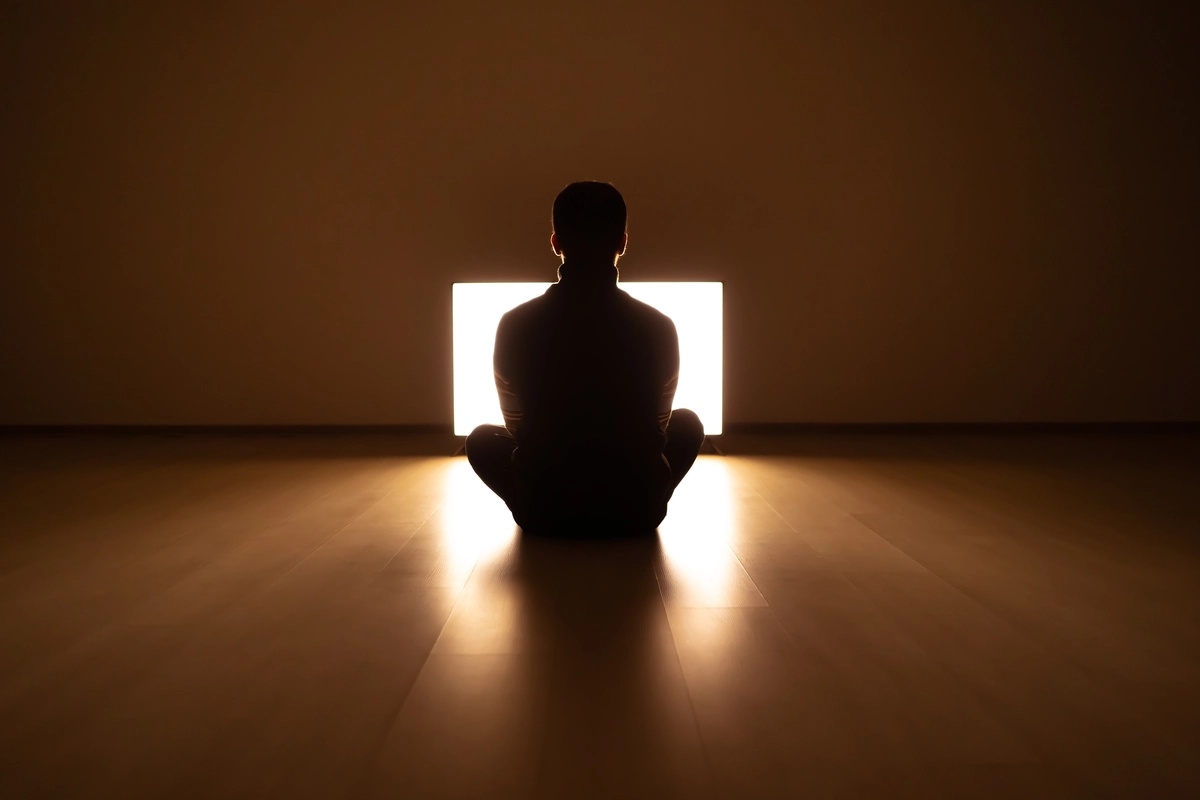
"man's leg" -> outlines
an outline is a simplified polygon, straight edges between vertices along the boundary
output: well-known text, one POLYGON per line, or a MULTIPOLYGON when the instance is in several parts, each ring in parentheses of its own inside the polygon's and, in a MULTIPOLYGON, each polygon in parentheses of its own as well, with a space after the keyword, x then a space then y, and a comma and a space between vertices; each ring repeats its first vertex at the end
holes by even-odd
POLYGON ((674 409, 671 415, 666 432, 667 442, 664 448, 664 455, 670 466, 672 479, 671 488, 672 492, 690 469, 695 461, 704 440, 704 429, 701 421, 696 413, 688 409, 674 409))
POLYGON ((505 427, 493 425, 480 425, 467 437, 465 449, 468 460, 475 472, 487 486, 511 507, 514 478, 512 462, 512 454, 516 447, 516 443, 505 427))

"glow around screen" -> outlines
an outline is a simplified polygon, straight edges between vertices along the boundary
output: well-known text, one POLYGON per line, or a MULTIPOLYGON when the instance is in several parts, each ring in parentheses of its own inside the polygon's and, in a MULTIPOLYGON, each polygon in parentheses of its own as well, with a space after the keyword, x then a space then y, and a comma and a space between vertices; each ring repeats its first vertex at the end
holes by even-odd
MULTIPOLYGON (((622 282, 618 285, 633 297, 658 309, 674 321, 679 336, 681 367, 674 407, 691 409, 699 415, 709 436, 720 434, 722 429, 722 323, 723 285, 718 282, 622 282)), ((452 288, 454 398, 454 427, 456 435, 465 436, 479 423, 503 424, 493 376, 492 362, 495 334, 501 316, 510 309, 545 292, 549 283, 455 283, 452 288)))

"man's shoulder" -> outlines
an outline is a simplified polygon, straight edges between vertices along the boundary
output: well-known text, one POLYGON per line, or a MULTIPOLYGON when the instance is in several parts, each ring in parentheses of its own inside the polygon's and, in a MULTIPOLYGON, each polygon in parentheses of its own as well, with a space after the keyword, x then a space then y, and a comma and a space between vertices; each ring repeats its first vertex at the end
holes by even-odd
POLYGON ((548 298, 545 293, 518 305, 504 313, 501 318, 501 324, 511 325, 537 318, 546 311, 548 298))
POLYGON ((650 325, 662 330, 675 330, 675 325, 671 318, 653 306, 631 296, 628 292, 621 290, 620 295, 630 312, 650 325))

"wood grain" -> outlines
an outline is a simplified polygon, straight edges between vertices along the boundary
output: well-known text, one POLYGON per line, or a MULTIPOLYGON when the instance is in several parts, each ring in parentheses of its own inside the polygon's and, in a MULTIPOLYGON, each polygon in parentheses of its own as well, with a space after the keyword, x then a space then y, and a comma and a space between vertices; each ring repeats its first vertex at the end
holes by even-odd
POLYGON ((424 437, 30 437, 0 439, 0 797, 931 797, 1183 797, 1200 791, 1200 492, 1200 440, 1187 436, 1046 436, 728 436, 728 458, 702 457, 679 490, 658 536, 636 539, 567 541, 523 536, 465 463, 424 437))

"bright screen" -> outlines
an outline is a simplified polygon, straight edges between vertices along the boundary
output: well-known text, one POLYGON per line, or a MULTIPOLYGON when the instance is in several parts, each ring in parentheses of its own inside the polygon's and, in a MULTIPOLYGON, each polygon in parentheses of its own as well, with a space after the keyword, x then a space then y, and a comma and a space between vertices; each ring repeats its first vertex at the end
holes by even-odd
MULTIPOLYGON (((718 282, 623 282, 618 285, 633 297, 655 307, 673 320, 678 333, 681 359, 679 384, 673 405, 677 408, 690 408, 699 415, 708 435, 719 435, 722 429, 722 284, 718 282)), ((545 292, 549 283, 455 283, 452 288, 454 397, 454 427, 456 435, 465 436, 479 423, 503 424, 493 376, 492 361, 495 334, 501 316, 510 309, 545 292)))

